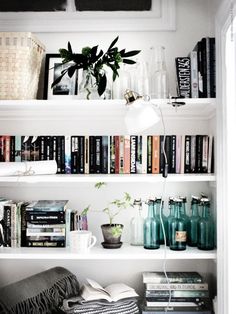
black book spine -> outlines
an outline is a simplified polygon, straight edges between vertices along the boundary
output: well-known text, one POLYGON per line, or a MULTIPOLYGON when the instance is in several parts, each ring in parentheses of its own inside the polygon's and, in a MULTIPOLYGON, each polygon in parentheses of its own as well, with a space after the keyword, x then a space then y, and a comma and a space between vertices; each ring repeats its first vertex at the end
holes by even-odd
POLYGON ((210 38, 210 96, 211 98, 215 98, 216 96, 216 55, 215 42, 215 38, 210 38))
POLYGON ((65 136, 60 136, 60 140, 61 144, 59 148, 61 152, 61 173, 64 174, 66 173, 65 164, 65 136))
POLYGON ((85 137, 83 136, 79 136, 78 140, 79 142, 79 167, 78 171, 80 174, 84 174, 85 172, 85 137))
POLYGON ((184 173, 190 173, 191 171, 191 137, 190 135, 186 135, 185 138, 185 158, 184 169, 184 173))
POLYGON ((202 65, 202 74, 203 86, 203 90, 202 97, 205 98, 207 97, 207 47, 206 38, 202 38, 201 43, 201 47, 202 65))
POLYGON ((171 138, 171 162, 170 173, 176 173, 176 135, 172 135, 171 138))
POLYGON ((137 136, 133 135, 131 136, 130 137, 130 173, 132 174, 137 173, 136 163, 137 159, 137 136))
POLYGON ((95 174, 95 137, 93 136, 89 136, 89 173, 93 174, 94 172, 95 174))
POLYGON ((160 173, 163 173, 164 169, 165 161, 163 149, 164 145, 163 147, 164 143, 164 136, 162 135, 160 135, 160 173))
POLYGON ((52 136, 52 159, 57 161, 57 136, 52 136))
POLYGON ((152 173, 152 141, 153 143, 152 138, 152 136, 150 135, 148 136, 147 137, 147 173, 150 174, 152 173))
POLYGON ((26 216, 26 204, 23 204, 21 207, 21 247, 26 247, 26 231, 27 227, 26 216))
POLYGON ((44 154, 45 140, 45 136, 40 136, 39 152, 39 158, 40 160, 44 160, 44 154))
POLYGON ((95 173, 101 173, 102 165, 101 161, 102 153, 102 137, 100 136, 96 136, 95 139, 95 173))
POLYGON ((177 57, 176 59, 175 57, 176 67, 177 84, 177 88, 178 96, 181 97, 186 98, 190 98, 191 96, 191 62, 190 57, 177 57))
MULTIPOLYGON (((15 136, 11 136, 10 139, 10 161, 13 162, 15 161, 15 136)), ((1 156, 0 159, 1 161, 1 156)))
POLYGON ((166 135, 165 140, 165 151, 167 159, 168 167, 168 173, 171 173, 171 167, 172 155, 171 157, 172 153, 171 142, 171 137, 170 135, 166 135))
POLYGON ((30 150, 32 138, 32 136, 22 136, 21 139, 21 160, 24 161, 30 161, 30 150))
POLYGON ((115 173, 115 136, 110 136, 110 173, 113 174, 115 173))
POLYGON ((202 152, 203 140, 203 136, 201 135, 197 135, 196 138, 196 172, 198 173, 202 173, 202 152))
POLYGON ((0 136, 0 162, 3 162, 4 160, 4 136, 0 136))
POLYGON ((108 172, 108 157, 109 159, 108 152, 108 136, 102 136, 102 171, 100 171, 104 174, 107 174, 108 172))
POLYGON ((78 136, 71 136, 71 173, 74 174, 78 173, 79 166, 78 161, 79 145, 78 136))
POLYGON ((33 248, 40 247, 65 247, 65 239, 64 241, 62 240, 58 241, 60 240, 55 241, 51 240, 53 241, 47 240, 28 240, 27 238, 26 245, 28 247, 35 247, 33 248))
POLYGON ((51 136, 47 136, 46 138, 45 153, 45 160, 52 160, 53 158, 53 151, 52 142, 52 138, 51 136))
POLYGON ((11 205, 4 205, 3 210, 3 218, 4 226, 3 230, 4 240, 4 246, 9 247, 11 247, 11 205))
POLYGON ((37 136, 33 136, 32 139, 30 149, 30 160, 33 161, 38 161, 40 157, 39 158, 40 152, 40 138, 37 136))
POLYGON ((64 224, 65 222, 65 215, 64 211, 56 212, 45 212, 39 211, 41 212, 30 211, 26 211, 25 218, 26 216, 26 221, 35 224, 64 224))

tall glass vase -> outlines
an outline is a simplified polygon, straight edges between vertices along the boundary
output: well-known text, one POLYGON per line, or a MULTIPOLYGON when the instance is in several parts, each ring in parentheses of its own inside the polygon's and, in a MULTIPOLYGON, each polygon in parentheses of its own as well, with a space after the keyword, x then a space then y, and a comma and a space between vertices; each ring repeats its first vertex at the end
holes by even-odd
POLYGON ((197 244, 198 249, 205 250, 210 250, 214 249, 214 222, 211 215, 210 210, 210 202, 208 198, 203 198, 205 199, 201 199, 202 207, 202 217, 199 219, 198 224, 198 246, 197 244))
POLYGON ((156 220, 154 216, 154 200, 150 200, 149 198, 148 203, 148 217, 145 219, 144 224, 144 248, 147 249, 157 249, 160 247, 158 234, 158 225, 156 220))
POLYGON ((188 237, 188 241, 187 241, 189 246, 196 247, 198 243, 198 223, 200 218, 199 213, 198 207, 199 207, 200 200, 198 197, 192 196, 191 207, 192 213, 189 219, 189 225, 188 232, 189 230, 188 237))

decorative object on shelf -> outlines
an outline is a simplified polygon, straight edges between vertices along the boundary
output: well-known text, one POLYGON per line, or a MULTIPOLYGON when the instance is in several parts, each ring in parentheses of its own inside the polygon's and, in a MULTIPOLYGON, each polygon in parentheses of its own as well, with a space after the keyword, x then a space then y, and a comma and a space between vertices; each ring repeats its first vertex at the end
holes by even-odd
POLYGON ((158 114, 153 105, 150 101, 150 97, 146 95, 147 96, 141 96, 133 91, 127 90, 124 96, 127 102, 126 107, 127 108, 125 116, 125 123, 129 134, 135 134, 140 133, 158 123, 160 119, 158 114))
POLYGON ((34 161, 12 162, 0 162, 0 176, 24 176, 35 175, 56 174, 57 172, 57 164, 55 160, 46 160, 44 161, 34 161))
POLYGON ((165 231, 166 240, 168 243, 167 230, 168 226, 167 225, 167 218, 164 214, 163 212, 164 202, 160 197, 156 198, 155 197, 154 204, 154 216, 156 220, 158 225, 159 225, 159 233, 158 238, 159 236, 159 242, 160 244, 164 244, 164 234, 161 222, 161 217, 162 219, 163 224, 165 231))
MULTIPOLYGON (((119 199, 115 199, 115 200, 109 203, 107 207, 103 209, 103 212, 107 215, 109 219, 109 223, 101 225, 104 241, 102 244, 104 248, 117 248, 121 247, 122 243, 121 241, 120 241, 124 225, 118 223, 114 223, 114 218, 123 210, 133 206, 132 202, 131 201, 131 196, 126 192, 125 191, 123 198, 119 199)), ((99 182, 95 184, 95 188, 99 189, 104 186, 107 185, 103 182, 99 182)))
POLYGON ((64 71, 74 64, 70 62, 63 64, 61 59, 60 54, 46 54, 45 68, 44 91, 44 99, 54 99, 61 98, 61 96, 71 99, 73 99, 76 94, 77 96, 78 82, 78 71, 76 71, 73 77, 69 77, 69 75, 65 74, 58 84, 52 88, 51 87, 52 83, 62 74, 60 73, 64 71))
POLYGON ((126 64, 121 64, 120 66, 119 73, 119 77, 113 82, 112 87, 112 99, 123 99, 124 97, 125 92, 127 88, 130 89, 131 87, 131 74, 130 68, 128 68, 126 64))
POLYGON ((148 207, 148 215, 146 219, 144 221, 144 248, 147 249, 159 249, 160 245, 159 241, 159 237, 160 231, 159 232, 160 225, 157 221, 154 215, 154 199, 150 199, 147 201, 148 207))
POLYGON ((113 74, 113 81, 115 81, 116 77, 119 76, 120 63, 134 64, 136 62, 128 58, 135 56, 140 52, 140 50, 128 51, 127 53, 125 49, 120 50, 115 46, 119 38, 120 37, 116 37, 112 42, 106 52, 103 52, 103 50, 98 51, 98 46, 90 47, 84 47, 81 53, 73 53, 72 48, 70 42, 68 42, 68 49, 59 49, 60 54, 62 59, 62 64, 66 64, 72 61, 72 64, 62 71, 60 75, 55 79, 51 86, 52 88, 58 84, 59 84, 63 77, 68 74, 71 79, 76 74, 77 70, 82 69, 83 71, 87 71, 85 76, 84 93, 86 94, 86 98, 90 100, 91 91, 89 90, 91 81, 90 76, 95 79, 94 85, 96 88, 99 96, 103 95, 106 89, 107 83, 107 79, 106 72, 103 66, 106 66, 112 70, 113 74), (87 91, 87 95, 85 92, 87 91))
POLYGON ((87 230, 73 230, 75 231, 70 231, 70 248, 73 252, 84 253, 88 253, 92 247, 96 244, 97 240, 97 239, 93 234, 92 236, 92 232, 87 230))
POLYGON ((133 205, 135 212, 135 216, 131 219, 130 226, 130 231, 131 237, 130 235, 131 240, 130 241, 131 245, 139 246, 143 246, 143 236, 144 220, 142 216, 142 203, 141 199, 135 199, 133 203, 133 205))
POLYGON ((150 51, 151 51, 150 71, 149 69, 150 76, 150 95, 152 99, 163 99, 168 98, 169 92, 169 87, 168 76, 165 59, 165 47, 161 46, 157 46, 155 47, 151 47, 150 51))
POLYGON ((214 248, 214 222, 211 215, 210 208, 210 201, 208 198, 204 197, 201 199, 202 213, 200 220, 199 218, 198 225, 198 246, 197 244, 198 249, 205 250, 213 250, 214 248))
POLYGON ((193 196, 192 197, 191 204, 191 208, 192 212, 191 216, 189 219, 189 225, 188 230, 189 230, 187 242, 189 246, 196 247, 198 243, 198 223, 200 218, 199 213, 198 206, 199 208, 200 201, 199 197, 193 196))
POLYGON ((36 99, 41 65, 45 49, 44 45, 31 33, 27 32, 0 32, 0 37, 0 99, 36 99))

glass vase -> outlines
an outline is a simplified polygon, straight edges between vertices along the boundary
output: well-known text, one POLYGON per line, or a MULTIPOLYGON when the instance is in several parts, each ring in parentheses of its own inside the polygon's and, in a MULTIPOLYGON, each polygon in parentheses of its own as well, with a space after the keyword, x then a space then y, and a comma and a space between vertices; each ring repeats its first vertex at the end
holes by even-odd
POLYGON ((100 99, 100 97, 97 90, 97 87, 95 79, 92 74, 91 71, 87 70, 83 70, 82 75, 82 79, 79 85, 78 93, 79 99, 85 99, 89 100, 96 99, 100 99))
POLYGON ((188 239, 187 241, 189 246, 196 247, 198 243, 198 223, 200 218, 198 209, 200 201, 198 197, 196 197, 192 196, 191 207, 192 213, 189 219, 189 226, 188 231, 189 231, 188 235, 188 239))
POLYGON ((209 199, 206 198, 201 200, 202 208, 202 217, 199 219, 198 224, 198 246, 197 244, 198 249, 205 250, 213 250, 214 248, 214 222, 211 215, 210 210, 210 203, 209 199))
POLYGON ((133 204, 135 212, 135 216, 131 219, 130 225, 131 241, 131 245, 139 246, 143 246, 143 236, 144 220, 142 216, 142 203, 141 199, 137 200, 134 200, 134 204, 133 204))
POLYGON ((147 249, 157 249, 160 247, 158 233, 158 225, 156 220, 154 216, 154 200, 148 200, 148 215, 146 219, 144 221, 144 248, 147 249))

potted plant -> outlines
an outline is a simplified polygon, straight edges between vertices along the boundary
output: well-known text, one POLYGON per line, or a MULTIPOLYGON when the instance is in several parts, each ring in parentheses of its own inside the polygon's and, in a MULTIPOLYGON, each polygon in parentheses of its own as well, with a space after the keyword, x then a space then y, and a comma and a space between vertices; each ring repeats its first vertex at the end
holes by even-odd
MULTIPOLYGON (((122 244, 121 239, 122 232, 124 227, 123 224, 117 223, 114 222, 115 217, 123 210, 133 206, 133 204, 131 200, 131 196, 126 192, 124 192, 124 196, 120 199, 116 199, 108 203, 108 206, 103 209, 103 212, 108 215, 109 223, 103 224, 101 226, 102 231, 104 239, 104 242, 102 242, 103 247, 106 248, 120 248, 122 244)), ((102 182, 99 182, 94 186, 98 189, 99 189, 106 184, 102 182)))
POLYGON ((103 50, 98 50, 98 45, 93 47, 84 47, 80 53, 74 53, 71 46, 69 41, 67 50, 63 48, 59 49, 63 64, 72 63, 67 68, 62 71, 60 76, 55 79, 51 86, 52 88, 60 82, 64 75, 68 74, 70 78, 80 69, 84 70, 83 71, 83 80, 81 84, 84 85, 79 89, 83 88, 87 99, 91 97, 92 90, 95 88, 100 97, 105 91, 107 84, 107 79, 106 72, 104 66, 111 69, 113 73, 113 82, 119 75, 120 63, 133 64, 137 63, 134 60, 128 59, 138 54, 141 50, 128 51, 127 53, 125 49, 120 50, 115 46, 119 38, 120 37, 116 37, 112 42, 106 52, 103 52, 103 50), (96 81, 93 83, 92 78, 96 81))

